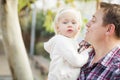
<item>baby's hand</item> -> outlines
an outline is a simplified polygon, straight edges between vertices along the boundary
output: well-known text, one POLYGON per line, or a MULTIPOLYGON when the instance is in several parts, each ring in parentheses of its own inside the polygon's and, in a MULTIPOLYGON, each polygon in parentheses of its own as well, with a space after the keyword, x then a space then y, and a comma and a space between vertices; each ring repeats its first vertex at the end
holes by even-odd
POLYGON ((64 72, 64 70, 61 74, 61 79, 63 80, 67 80, 71 79, 71 74, 68 72, 64 72))
POLYGON ((93 47, 91 46, 86 49, 82 51, 87 51, 88 53, 92 51, 93 49, 93 47))
POLYGON ((80 42, 78 52, 81 52, 90 47, 92 48, 90 44, 87 42, 83 40, 83 41, 80 42))

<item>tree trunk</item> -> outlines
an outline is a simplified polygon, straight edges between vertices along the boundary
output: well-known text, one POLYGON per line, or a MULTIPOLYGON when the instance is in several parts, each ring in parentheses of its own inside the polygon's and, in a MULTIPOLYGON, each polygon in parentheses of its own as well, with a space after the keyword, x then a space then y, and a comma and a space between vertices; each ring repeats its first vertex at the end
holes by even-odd
POLYGON ((27 54, 25 48, 22 37, 21 32, 20 25, 19 23, 17 10, 18 0, 0 0, 0 13, 1 11, 0 17, 1 21, 0 23, 2 24, 0 28, 1 28, 2 31, 3 41, 4 46, 6 54, 10 68, 12 74, 13 80, 33 80, 32 71, 31 71, 29 62, 27 54))

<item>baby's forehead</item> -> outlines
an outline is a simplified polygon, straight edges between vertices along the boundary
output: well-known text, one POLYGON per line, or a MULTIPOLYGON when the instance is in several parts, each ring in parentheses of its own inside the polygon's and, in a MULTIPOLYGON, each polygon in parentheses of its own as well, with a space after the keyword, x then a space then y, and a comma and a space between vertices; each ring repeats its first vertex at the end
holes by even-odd
POLYGON ((69 19, 72 19, 77 20, 79 18, 77 17, 81 17, 80 16, 73 12, 64 12, 64 13, 59 15, 58 19, 60 20, 63 19, 67 19, 65 20, 69 19))
POLYGON ((64 11, 60 11, 62 12, 58 13, 59 16, 64 15, 70 14, 75 15, 80 15, 80 13, 74 10, 66 10, 64 11))

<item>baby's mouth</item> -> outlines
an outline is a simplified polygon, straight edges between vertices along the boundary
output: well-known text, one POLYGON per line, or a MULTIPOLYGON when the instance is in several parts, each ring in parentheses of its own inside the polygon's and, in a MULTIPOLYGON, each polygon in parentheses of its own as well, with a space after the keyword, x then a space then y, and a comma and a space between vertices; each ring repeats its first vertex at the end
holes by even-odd
POLYGON ((69 32, 70 32, 74 31, 71 29, 66 30, 69 32))

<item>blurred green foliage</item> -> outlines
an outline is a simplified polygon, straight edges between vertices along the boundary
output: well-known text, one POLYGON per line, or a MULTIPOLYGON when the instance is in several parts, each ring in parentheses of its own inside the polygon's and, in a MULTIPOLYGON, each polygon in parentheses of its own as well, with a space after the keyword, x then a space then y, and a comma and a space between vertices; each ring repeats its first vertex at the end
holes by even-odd
POLYGON ((51 26, 52 20, 49 21, 49 17, 48 17, 48 20, 46 19, 46 16, 49 16, 49 15, 45 15, 44 12, 42 10, 37 13, 37 20, 36 20, 37 22, 36 22, 36 37, 48 37, 48 36, 51 36, 54 35, 54 33, 52 29, 50 29, 50 26, 51 26), (45 23, 46 23, 46 27, 45 27, 45 23), (47 21, 46 21, 47 20, 47 21), (48 24, 48 25, 47 25, 48 24), (48 29, 49 28, 49 29, 48 29))
POLYGON ((45 28, 46 26, 46 31, 53 32, 54 32, 53 29, 53 27, 52 26, 54 13, 52 12, 53 11, 48 9, 46 13, 44 25, 45 28))
POLYGON ((45 51, 43 44, 45 44, 43 42, 39 42, 35 47, 35 55, 41 55, 46 58, 49 59, 50 59, 49 54, 49 53, 45 51))
POLYGON ((32 3, 33 3, 37 0, 18 0, 18 12, 19 12, 23 10, 28 7, 30 8, 32 3))

